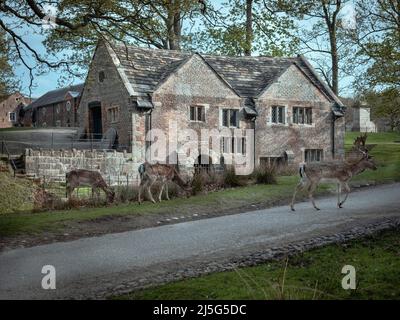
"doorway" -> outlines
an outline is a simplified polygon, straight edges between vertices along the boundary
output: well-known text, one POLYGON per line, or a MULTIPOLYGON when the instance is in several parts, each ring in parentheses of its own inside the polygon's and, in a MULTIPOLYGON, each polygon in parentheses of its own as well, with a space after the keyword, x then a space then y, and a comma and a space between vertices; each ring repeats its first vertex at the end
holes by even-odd
POLYGON ((89 119, 90 133, 92 134, 92 138, 95 139, 101 139, 102 137, 102 114, 101 103, 99 102, 93 102, 89 103, 89 119))

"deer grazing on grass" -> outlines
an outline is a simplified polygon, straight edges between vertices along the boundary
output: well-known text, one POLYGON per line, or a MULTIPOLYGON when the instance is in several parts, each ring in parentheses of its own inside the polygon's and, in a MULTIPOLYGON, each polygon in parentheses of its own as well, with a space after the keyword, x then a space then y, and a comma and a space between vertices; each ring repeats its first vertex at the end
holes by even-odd
POLYGON ((142 189, 147 190, 148 198, 154 203, 156 202, 153 197, 151 192, 151 188, 153 184, 157 181, 161 182, 160 190, 158 196, 159 203, 161 201, 163 191, 165 187, 166 195, 166 199, 169 200, 168 187, 168 182, 171 181, 175 183, 181 187, 186 193, 188 195, 191 193, 191 189, 188 184, 183 181, 176 169, 173 165, 163 164, 155 163, 157 164, 151 164, 147 162, 141 164, 138 169, 141 181, 139 187, 138 195, 138 199, 139 205, 142 201, 141 196, 142 189))
POLYGON ((338 208, 341 208, 347 199, 350 192, 350 188, 348 184, 349 180, 354 176, 368 169, 373 170, 377 170, 377 166, 372 158, 368 153, 368 148, 365 148, 366 137, 362 139, 356 139, 355 146, 352 151, 352 154, 358 153, 357 160, 350 162, 342 161, 318 162, 301 165, 299 171, 301 179, 297 186, 296 186, 290 206, 292 211, 295 211, 294 204, 296 193, 302 189, 306 189, 313 206, 316 210, 320 210, 316 205, 313 195, 319 183, 327 182, 336 183, 337 185, 337 204, 338 208), (346 193, 345 197, 341 202, 341 193, 343 187, 346 193))
POLYGON ((75 188, 82 186, 88 186, 92 188, 92 196, 95 192, 99 197, 99 189, 103 190, 107 196, 107 200, 110 204, 114 201, 115 193, 111 189, 106 183, 100 173, 96 171, 84 170, 80 169, 70 171, 66 175, 66 184, 67 198, 70 199, 73 192, 75 188))

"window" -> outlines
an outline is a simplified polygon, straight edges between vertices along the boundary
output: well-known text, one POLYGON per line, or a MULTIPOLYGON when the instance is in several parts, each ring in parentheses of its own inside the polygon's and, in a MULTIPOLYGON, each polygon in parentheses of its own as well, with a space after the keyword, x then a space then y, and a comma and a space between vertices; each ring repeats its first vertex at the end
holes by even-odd
POLYGON ((190 121, 201 122, 205 122, 205 110, 204 106, 191 106, 190 109, 190 121))
POLYGON ((108 118, 111 123, 114 123, 119 121, 119 108, 117 107, 113 107, 108 109, 108 118))
POLYGON ((15 122, 16 120, 16 113, 14 112, 10 112, 9 115, 9 121, 11 122, 15 122))
POLYGON ((104 82, 105 78, 105 72, 104 71, 100 71, 98 75, 99 79, 99 82, 104 82))
POLYGON ((236 109, 223 109, 222 112, 222 126, 227 127, 239 127, 239 121, 238 123, 239 118, 238 117, 238 112, 240 112, 236 109))
POLYGON ((307 124, 311 125, 312 123, 312 108, 294 107, 293 108, 293 123, 300 124, 307 124))
POLYGON ((305 152, 305 162, 309 163, 310 162, 318 162, 323 160, 323 150, 319 149, 306 149, 305 152))
POLYGON ((242 137, 222 137, 221 140, 221 149, 222 153, 237 153, 246 154, 246 138, 242 137))
POLYGON ((283 106, 273 106, 271 109, 271 121, 272 123, 281 124, 285 124, 285 107, 283 106))
POLYGON ((235 139, 237 140, 237 146, 236 153, 242 153, 240 154, 245 155, 246 153, 246 138, 243 137, 235 139))
POLYGON ((71 101, 67 101, 66 104, 66 108, 67 112, 70 112, 71 110, 71 101))

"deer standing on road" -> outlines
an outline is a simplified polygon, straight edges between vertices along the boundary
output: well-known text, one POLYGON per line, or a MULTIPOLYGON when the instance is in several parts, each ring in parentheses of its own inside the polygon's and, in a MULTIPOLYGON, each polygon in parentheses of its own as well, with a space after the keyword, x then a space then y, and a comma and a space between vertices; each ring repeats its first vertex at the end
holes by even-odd
POLYGON ((88 186, 92 188, 92 196, 94 192, 99 196, 99 189, 103 190, 107 196, 107 200, 110 204, 114 201, 115 193, 111 189, 106 183, 103 178, 99 172, 81 169, 69 171, 66 175, 66 184, 67 198, 70 199, 73 192, 75 188, 82 186, 88 186))
MULTIPOLYGON (((326 182, 337 183, 337 204, 338 208, 341 208, 347 199, 350 192, 350 188, 348 184, 349 180, 354 176, 368 169, 373 170, 377 170, 376 164, 372 158, 368 153, 368 149, 362 150, 357 143, 356 145, 359 148, 355 151, 359 152, 358 160, 351 162, 342 161, 318 162, 301 165, 299 171, 301 179, 297 186, 296 186, 290 206, 292 211, 295 211, 294 204, 296 193, 302 189, 307 189, 309 197, 315 209, 320 210, 316 205, 313 195, 319 183, 326 182), (341 201, 341 193, 343 187, 346 193, 344 200, 341 201)), ((365 140, 363 145, 365 148, 365 140)), ((353 149, 353 155, 355 150, 353 149)))
POLYGON ((151 192, 151 188, 153 184, 157 181, 161 182, 160 190, 158 196, 159 203, 161 202, 162 194, 165 187, 167 201, 169 200, 168 189, 168 182, 171 181, 175 183, 181 187, 188 194, 190 194, 191 190, 187 183, 185 183, 173 165, 163 164, 155 163, 157 164, 152 164, 145 162, 139 166, 139 172, 141 181, 139 187, 138 195, 138 199, 139 205, 142 201, 141 194, 143 188, 147 190, 148 198, 154 203, 156 202, 153 197, 151 192))

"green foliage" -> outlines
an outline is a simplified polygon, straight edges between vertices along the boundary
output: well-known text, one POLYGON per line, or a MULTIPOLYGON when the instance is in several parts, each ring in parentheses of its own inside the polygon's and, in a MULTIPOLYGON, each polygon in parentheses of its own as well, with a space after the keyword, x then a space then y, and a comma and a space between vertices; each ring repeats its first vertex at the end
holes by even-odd
MULTIPOLYGON (((197 30, 190 35, 191 43, 186 44, 186 48, 198 50, 201 52, 225 55, 236 56, 244 55, 247 48, 246 33, 246 1, 242 0, 236 0, 222 3, 223 10, 218 11, 211 20, 206 20, 202 30, 197 30)), ((252 20, 253 32, 250 50, 257 55, 282 56, 290 56, 295 54, 298 50, 299 40, 292 32, 295 28, 294 22, 289 16, 275 12, 266 8, 264 1, 253 1, 252 20)))
POLYGON ((277 184, 277 167, 274 165, 264 165, 257 168, 256 169, 254 175, 258 184, 277 184))
POLYGON ((382 117, 388 119, 391 127, 392 131, 396 130, 400 131, 400 89, 393 88, 389 88, 380 92, 376 92, 372 91, 366 93, 365 98, 368 103, 368 105, 372 107, 372 111, 375 118, 380 118, 382 117))
POLYGON ((17 84, 14 78, 14 75, 12 67, 10 63, 10 50, 9 43, 3 31, 0 28, 0 101, 6 96, 12 93, 16 88, 17 84))
POLYGON ((237 176, 234 167, 229 167, 224 171, 223 182, 225 187, 236 187, 241 186, 243 185, 238 175, 237 176))

